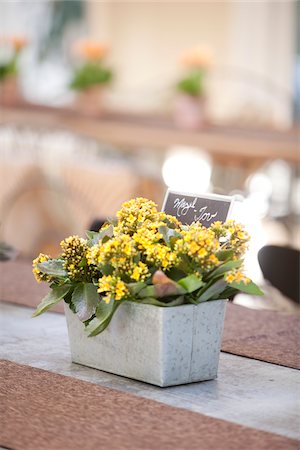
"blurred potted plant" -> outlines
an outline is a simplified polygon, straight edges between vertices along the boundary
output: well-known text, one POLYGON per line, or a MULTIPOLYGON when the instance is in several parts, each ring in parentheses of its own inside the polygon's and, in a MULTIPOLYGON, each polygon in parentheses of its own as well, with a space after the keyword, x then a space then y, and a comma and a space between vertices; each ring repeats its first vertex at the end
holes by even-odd
POLYGON ((113 74, 111 70, 105 64, 104 59, 108 51, 108 47, 102 43, 90 40, 84 40, 75 44, 73 52, 83 60, 79 66, 75 70, 70 85, 71 89, 77 91, 77 96, 76 103, 82 111, 89 114, 93 114, 101 112, 102 108, 102 104, 101 100, 103 87, 108 85, 111 82, 113 74))
POLYGON ((205 81, 208 70, 212 63, 212 55, 209 49, 203 46, 198 46, 198 47, 188 50, 182 55, 182 62, 185 67, 185 74, 178 82, 176 86, 177 92, 178 93, 175 99, 174 112, 174 122, 180 127, 190 129, 196 129, 202 126, 205 121, 205 81))
POLYGON ((8 261, 14 259, 15 259, 18 254, 18 252, 10 245, 4 242, 0 242, 0 262, 4 261, 8 261))
POLYGON ((63 299, 66 303, 65 310, 68 326, 72 358, 74 362, 144 381, 161 386, 173 385, 216 378, 217 374, 226 299, 234 293, 240 291, 256 295, 262 294, 259 289, 242 271, 243 258, 249 237, 242 226, 232 221, 222 224, 216 221, 208 230, 198 222, 185 227, 174 217, 157 211, 155 203, 146 199, 140 198, 124 203, 114 223, 107 223, 97 232, 87 232, 87 240, 72 235, 61 242, 62 252, 57 260, 41 253, 33 263, 33 271, 37 280, 49 283, 52 289, 37 308, 34 316, 41 314, 63 299))
POLYGON ((20 99, 21 97, 18 85, 17 77, 18 75, 18 63, 20 55, 22 50, 27 44, 27 39, 22 36, 13 36, 4 38, 0 42, 0 97, 2 102, 7 104, 12 103, 20 99))

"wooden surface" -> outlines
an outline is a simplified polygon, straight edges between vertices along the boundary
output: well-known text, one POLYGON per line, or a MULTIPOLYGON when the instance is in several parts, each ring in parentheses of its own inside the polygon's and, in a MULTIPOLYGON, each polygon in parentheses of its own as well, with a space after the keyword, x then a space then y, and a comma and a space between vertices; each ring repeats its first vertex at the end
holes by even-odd
POLYGON ((294 163, 300 162, 299 141, 299 130, 292 130, 288 132, 244 129, 236 127, 215 126, 209 125, 200 130, 194 131, 184 130, 176 128, 171 121, 165 118, 141 116, 129 114, 108 113, 99 117, 85 116, 71 109, 53 108, 42 106, 30 105, 24 103, 14 107, 2 107, 0 113, 0 124, 28 125, 33 127, 62 128, 105 142, 118 146, 127 151, 136 151, 141 148, 147 147, 159 152, 173 145, 184 145, 201 147, 210 153, 216 162, 227 164, 243 164, 252 169, 257 165, 269 159, 281 158, 294 163))

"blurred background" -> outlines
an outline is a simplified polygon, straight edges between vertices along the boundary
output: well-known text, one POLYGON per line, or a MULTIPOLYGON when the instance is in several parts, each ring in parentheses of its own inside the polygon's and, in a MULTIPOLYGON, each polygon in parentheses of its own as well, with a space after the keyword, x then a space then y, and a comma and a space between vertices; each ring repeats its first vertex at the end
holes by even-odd
MULTIPOLYGON (((246 224, 253 238, 247 260, 248 271, 255 281, 264 283, 257 257, 259 251, 268 245, 299 249, 300 181, 299 161, 300 81, 300 7, 299 1, 232 1, 220 2, 192 1, 131 2, 123 1, 2 1, 0 7, 0 241, 15 248, 19 258, 33 258, 40 252, 58 254, 60 240, 69 234, 83 234, 96 219, 101 221, 114 215, 123 201, 138 196, 154 199, 160 207, 167 187, 199 194, 209 192, 236 196, 234 216, 246 224)), ((276 293, 270 285, 272 301, 262 307, 278 307, 276 293)), ((281 298, 284 310, 292 306, 281 298)))

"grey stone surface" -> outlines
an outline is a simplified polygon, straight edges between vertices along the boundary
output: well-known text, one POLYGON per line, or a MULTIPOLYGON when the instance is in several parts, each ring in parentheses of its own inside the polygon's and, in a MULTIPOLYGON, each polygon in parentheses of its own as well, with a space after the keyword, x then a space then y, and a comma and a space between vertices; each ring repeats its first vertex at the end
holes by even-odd
POLYGON ((242 357, 221 353, 218 378, 214 380, 166 388, 161 388, 79 365, 71 362, 66 323, 63 315, 55 313, 48 313, 31 320, 32 309, 2 303, 0 317, 1 342, 0 357, 6 359, 72 377, 158 401, 177 407, 185 408, 190 410, 255 428, 295 438, 300 438, 300 419, 299 415, 300 403, 300 388, 299 371, 242 357))
POLYGON ((149 383, 162 387, 214 379, 217 375, 220 349, 224 320, 226 300, 218 300, 195 305, 183 305, 178 307, 160 308, 150 305, 142 305, 130 302, 126 302, 119 307, 108 328, 94 338, 89 338, 84 331, 84 326, 66 305, 65 309, 70 339, 71 355, 73 361, 84 365, 149 383))

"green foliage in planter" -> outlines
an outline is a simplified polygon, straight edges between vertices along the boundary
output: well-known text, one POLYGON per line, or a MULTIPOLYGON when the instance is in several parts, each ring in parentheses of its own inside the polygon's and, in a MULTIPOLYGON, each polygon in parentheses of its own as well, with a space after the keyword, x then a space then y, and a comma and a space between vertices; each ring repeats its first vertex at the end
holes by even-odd
POLYGON ((203 95, 204 93, 204 85, 205 71, 201 69, 194 69, 188 73, 189 74, 177 83, 177 90, 184 93, 192 96, 199 97, 203 95))
POLYGON ((119 305, 126 300, 161 307, 173 307, 185 304, 198 304, 202 302, 226 298, 240 291, 254 295, 262 295, 262 291, 242 272, 243 259, 249 237, 242 225, 229 221, 224 224, 216 221, 208 230, 198 222, 185 227, 176 218, 157 211, 154 202, 141 198, 125 202, 117 215, 117 222, 105 224, 98 233, 87 231, 87 239, 72 235, 61 242, 62 253, 57 260, 41 253, 33 262, 33 272, 37 280, 49 283, 51 290, 34 312, 34 316, 41 314, 63 299, 83 323, 89 336, 94 336, 100 333, 107 327, 119 305))
POLYGON ((10 76, 16 76, 17 74, 17 55, 14 55, 8 62, 0 64, 0 81, 1 81, 10 76))
POLYGON ((71 88, 75 90, 81 90, 86 89, 90 87, 98 85, 107 84, 112 80, 112 72, 110 69, 106 68, 99 62, 87 62, 76 70, 70 85, 71 88))

